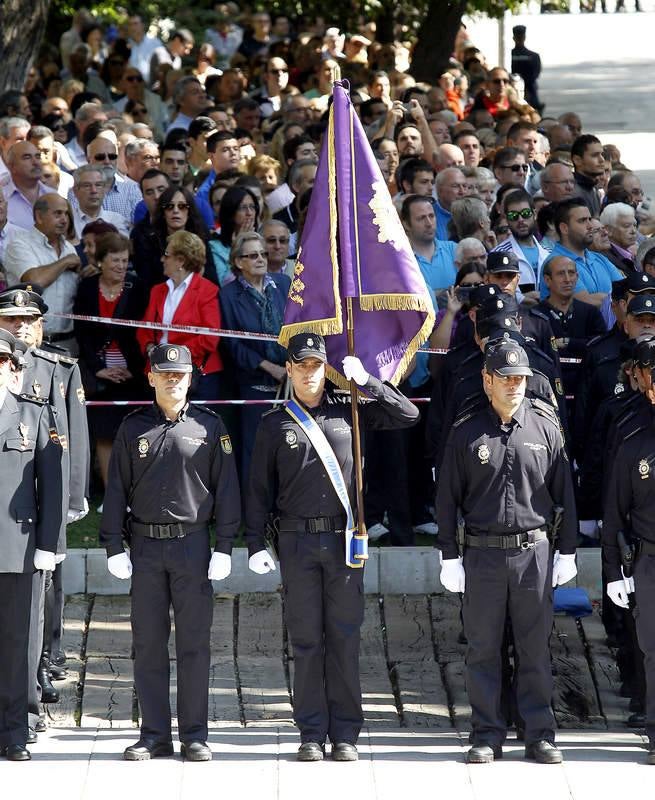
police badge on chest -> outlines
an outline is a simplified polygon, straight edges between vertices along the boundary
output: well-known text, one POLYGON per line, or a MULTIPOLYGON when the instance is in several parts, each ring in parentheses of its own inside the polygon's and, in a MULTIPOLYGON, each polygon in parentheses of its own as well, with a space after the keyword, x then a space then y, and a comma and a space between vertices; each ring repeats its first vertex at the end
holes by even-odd
POLYGON ((285 436, 285 440, 291 449, 297 448, 297 433, 293 430, 287 430, 285 436))
POLYGON ((485 465, 489 463, 490 455, 491 455, 490 450, 487 444, 483 444, 478 447, 477 454, 481 464, 485 465))

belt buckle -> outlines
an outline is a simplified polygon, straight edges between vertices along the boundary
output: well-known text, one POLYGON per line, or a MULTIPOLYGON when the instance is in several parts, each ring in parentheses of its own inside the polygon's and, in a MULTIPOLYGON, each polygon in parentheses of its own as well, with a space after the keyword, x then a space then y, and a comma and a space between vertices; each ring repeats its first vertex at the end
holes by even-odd
POLYGON ((521 543, 520 547, 523 551, 524 550, 534 549, 535 545, 535 541, 531 541, 527 540, 529 541, 523 542, 521 543))

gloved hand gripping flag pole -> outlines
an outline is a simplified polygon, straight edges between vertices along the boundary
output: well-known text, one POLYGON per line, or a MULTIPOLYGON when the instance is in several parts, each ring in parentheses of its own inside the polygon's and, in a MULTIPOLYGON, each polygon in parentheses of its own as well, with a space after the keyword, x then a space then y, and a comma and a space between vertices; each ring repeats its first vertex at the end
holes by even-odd
POLYGON ((284 346, 295 333, 311 331, 325 336, 327 355, 327 377, 342 388, 350 388, 351 395, 357 511, 357 528, 347 535, 346 561, 350 567, 362 567, 367 555, 367 537, 364 517, 362 463, 358 408, 358 390, 353 380, 348 383, 340 370, 345 355, 357 355, 370 375, 397 385, 409 366, 416 352, 432 332, 435 317, 429 293, 369 143, 349 97, 347 81, 335 80, 328 126, 323 139, 315 182, 302 233, 279 341, 284 346))

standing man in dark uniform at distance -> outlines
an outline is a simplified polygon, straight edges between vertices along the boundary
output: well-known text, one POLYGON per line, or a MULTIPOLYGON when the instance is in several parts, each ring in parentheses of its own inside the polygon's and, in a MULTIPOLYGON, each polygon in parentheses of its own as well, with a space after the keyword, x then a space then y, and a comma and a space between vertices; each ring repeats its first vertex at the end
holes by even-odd
MULTIPOLYGON (((289 339, 286 371, 293 388, 293 400, 313 422, 303 424, 281 407, 264 415, 258 430, 246 507, 246 534, 250 553, 261 549, 266 519, 274 507, 279 518, 279 551, 284 589, 285 616, 294 652, 294 718, 301 735, 298 761, 322 761, 327 737, 331 740, 333 761, 355 761, 358 757, 356 745, 363 721, 359 675, 360 628, 364 615, 363 570, 346 566, 344 533, 347 515, 336 486, 340 486, 354 504, 354 468, 350 397, 337 397, 325 389, 326 348, 322 337, 313 333, 300 333, 289 339), (339 474, 337 479, 328 477, 330 463, 339 474)), ((343 374, 363 388, 376 401, 360 405, 360 421, 363 429, 387 429, 409 427, 418 420, 418 410, 401 392, 369 375, 356 357, 344 358, 343 374)))
POLYGON ((213 599, 211 580, 222 580, 230 574, 232 544, 240 523, 240 497, 232 444, 220 417, 205 408, 187 403, 192 369, 191 353, 185 346, 162 344, 151 349, 148 379, 156 394, 153 405, 128 415, 119 428, 112 451, 99 540, 106 547, 109 571, 118 578, 132 578, 132 604, 131 619, 134 649, 134 678, 141 714, 141 739, 124 750, 124 759, 134 761, 173 755, 169 693, 170 674, 168 647, 170 632, 169 608, 172 602, 175 617, 179 732, 182 756, 191 761, 211 761, 211 751, 207 745, 210 645, 213 599), (216 546, 210 561, 209 525, 216 521, 216 546), (123 530, 130 536, 130 556, 123 547, 123 530))
POLYGON ((511 621, 518 660, 517 677, 517 706, 525 727, 525 757, 541 763, 560 763, 561 754, 554 744, 555 722, 551 706, 553 684, 548 643, 553 624, 552 588, 575 577, 576 519, 571 471, 556 415, 548 403, 525 399, 526 378, 532 374, 525 351, 511 340, 490 343, 485 351, 484 384, 491 405, 472 416, 463 418, 454 427, 447 444, 436 501, 442 562, 441 581, 446 590, 464 593, 463 604, 464 631, 467 639, 466 684, 472 711, 471 749, 467 752, 468 763, 486 763, 501 757, 507 725, 501 710, 501 649, 507 615, 511 621), (554 524, 558 505, 561 509, 561 527, 552 555, 547 529, 554 524), (463 543, 456 540, 459 516, 464 520, 466 531, 463 543))
POLYGON ((53 410, 62 453, 64 513, 60 520, 55 570, 33 574, 32 618, 30 628, 29 711, 30 741, 35 741, 36 733, 45 730, 45 720, 40 715, 40 702, 57 702, 60 696, 50 680, 52 637, 53 628, 57 629, 59 643, 61 638, 63 599, 60 564, 64 560, 66 551, 66 522, 81 518, 89 508, 86 500, 89 460, 88 428, 81 380, 76 360, 63 353, 40 348, 43 332, 43 316, 48 309, 37 286, 18 284, 0 293, 0 328, 11 332, 28 349, 22 354, 23 368, 9 387, 15 394, 47 401, 53 410))
MULTIPOLYGON (((616 606, 629 609, 629 594, 634 592, 636 605, 634 616, 639 647, 643 653, 646 678, 646 734, 649 740, 647 764, 655 765, 655 624, 652 613, 655 596, 655 535, 653 524, 655 517, 655 428, 651 411, 650 424, 628 435, 617 451, 608 488, 602 529, 603 565, 608 582, 607 593, 616 606), (626 549, 632 547, 636 560, 632 570, 626 573, 626 549), (619 534, 623 534, 624 542, 619 542, 619 534)), ((653 385, 653 358, 648 370, 641 369, 643 381, 645 371, 650 372, 644 393, 651 404, 655 406, 655 389, 653 385)))
POLYGON ((28 736, 28 646, 33 572, 54 569, 58 535, 63 513, 61 450, 51 411, 45 399, 28 400, 14 395, 8 390, 12 368, 12 360, 16 359, 16 340, 7 332, 0 329, 0 445, 2 449, 2 479, 0 483, 0 505, 2 509, 0 524, 0 639, 2 643, 2 656, 0 660, 0 755, 12 761, 30 760, 30 754, 26 747, 28 736))
POLYGON ((538 95, 537 80, 541 72, 541 60, 539 54, 530 50, 525 46, 526 32, 526 26, 518 25, 512 28, 514 47, 511 52, 511 71, 520 75, 525 83, 525 99, 531 106, 541 113, 545 107, 538 95))

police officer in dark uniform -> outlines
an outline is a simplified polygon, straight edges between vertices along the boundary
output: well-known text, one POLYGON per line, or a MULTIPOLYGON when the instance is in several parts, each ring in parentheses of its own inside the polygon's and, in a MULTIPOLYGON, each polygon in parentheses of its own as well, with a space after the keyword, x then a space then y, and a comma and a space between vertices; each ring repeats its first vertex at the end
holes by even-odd
MULTIPOLYGON (((652 417, 650 423, 627 436, 617 451, 608 487, 602 528, 603 566, 608 580, 607 595, 620 608, 629 609, 630 595, 634 592, 634 618, 639 646, 644 655, 646 686, 646 731, 649 741, 648 764, 655 764, 655 626, 651 612, 655 598, 655 580, 652 567, 655 554, 655 537, 653 533, 653 522, 655 510, 655 428, 652 417)), ((646 396, 651 405, 655 405, 655 392, 652 371, 655 366, 655 348, 651 346, 646 368, 640 366, 640 371, 650 373, 644 386, 646 396)))
POLYGON ((581 377, 578 381, 576 394, 575 419, 573 427, 575 458, 579 464, 583 462, 585 455, 585 445, 589 438, 589 427, 594 415, 589 413, 588 408, 595 408, 602 399, 611 395, 616 385, 616 376, 620 368, 620 346, 628 338, 634 338, 648 331, 648 326, 639 325, 633 320, 627 320, 627 310, 630 303, 635 297, 655 294, 655 279, 647 273, 630 273, 626 278, 612 283, 612 310, 616 318, 616 323, 607 333, 588 341, 581 369, 581 377))
MULTIPOLYGON (((351 406, 349 397, 338 396, 325 389, 326 348, 322 337, 313 333, 300 333, 289 339, 287 370, 293 389, 293 399, 320 429, 330 452, 317 449, 306 429, 282 407, 264 414, 257 435, 246 508, 246 534, 250 553, 261 549, 267 516, 274 510, 279 517, 279 553, 284 589, 285 617, 294 652, 294 717, 302 738, 297 760, 322 761, 327 737, 332 743, 332 759, 339 761, 357 760, 356 744, 363 721, 359 675, 359 631, 364 617, 363 571, 346 565, 344 533, 347 515, 323 459, 331 460, 352 506, 354 499, 354 475, 351 406)), ((360 422, 364 429, 387 429, 409 427, 418 420, 419 410, 398 390, 368 375, 358 358, 348 357, 343 362, 343 374, 363 388, 376 401, 361 405, 360 422)))
POLYGON ((9 331, 26 347, 22 347, 22 368, 10 388, 14 393, 48 402, 52 410, 62 450, 62 464, 65 507, 59 532, 55 570, 34 574, 30 638, 29 709, 30 741, 35 741, 37 732, 45 730, 45 720, 39 713, 39 703, 57 702, 60 696, 50 680, 50 656, 52 648, 52 627, 56 626, 61 637, 63 606, 63 591, 60 566, 66 554, 66 522, 81 518, 89 508, 86 500, 89 465, 89 448, 86 412, 80 374, 75 360, 66 354, 46 350, 41 347, 43 316, 48 309, 37 286, 18 284, 0 293, 0 328, 9 331))
POLYGON ((546 402, 525 399, 526 379, 531 373, 526 352, 513 341, 502 340, 489 344, 485 353, 484 380, 490 406, 456 424, 448 441, 436 501, 442 563, 441 582, 448 591, 464 592, 463 605, 464 628, 467 639, 466 682, 472 709, 472 746, 467 755, 468 763, 485 763, 501 757, 507 726, 500 709, 501 685, 500 652, 507 614, 511 620, 517 654, 517 706, 525 727, 526 757, 542 763, 559 763, 562 756, 554 744, 555 723, 551 707, 552 679, 548 642, 552 627, 551 587, 568 581, 576 575, 575 556, 576 522, 571 472, 556 414, 546 402), (562 521, 553 555, 547 529, 557 527, 556 516, 562 521), (460 515, 467 531, 458 546, 457 528, 460 515))
POLYGON ((231 441, 220 417, 205 408, 187 403, 192 369, 191 353, 185 346, 162 344, 151 349, 148 379, 156 394, 153 405, 128 415, 119 428, 112 451, 99 538, 107 551, 109 571, 118 578, 132 578, 132 606, 131 617, 134 651, 134 678, 141 714, 141 739, 124 750, 125 760, 140 760, 172 755, 168 641, 170 633, 169 607, 174 606, 177 664, 177 704, 182 755, 192 761, 210 761, 212 753, 207 745, 210 637, 213 608, 212 579, 219 580, 229 576, 232 544, 240 523, 240 496, 231 441), (214 519, 216 527, 216 546, 210 561, 209 525, 214 519), (124 530, 130 538, 130 556, 123 547, 124 530))
POLYGON ((0 443, 3 453, 1 465, 0 496, 3 512, 0 521, 0 638, 2 642, 2 656, 0 660, 0 754, 13 761, 30 760, 30 754, 26 747, 28 739, 28 643, 33 572, 54 569, 58 535, 63 513, 63 495, 61 458, 62 452, 51 411, 45 398, 28 399, 16 396, 8 390, 11 374, 11 362, 16 360, 15 338, 9 333, 0 329, 0 443))

